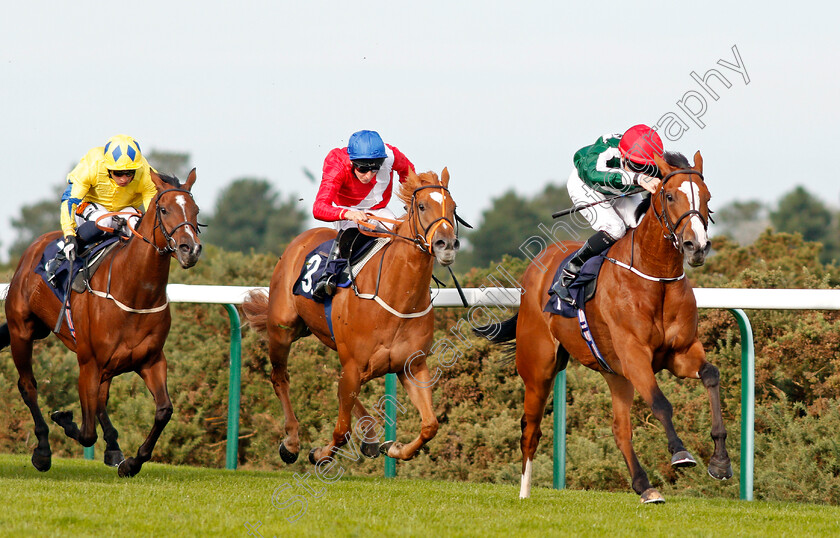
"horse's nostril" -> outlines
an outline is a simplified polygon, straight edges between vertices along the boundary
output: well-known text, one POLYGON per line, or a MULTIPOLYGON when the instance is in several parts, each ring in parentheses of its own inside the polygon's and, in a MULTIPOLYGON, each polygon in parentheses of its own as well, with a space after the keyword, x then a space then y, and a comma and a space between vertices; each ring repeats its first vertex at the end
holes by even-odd
POLYGON ((445 249, 446 247, 446 242, 443 240, 439 240, 434 243, 435 250, 436 249, 445 249))
POLYGON ((696 250, 696 246, 694 242, 690 241, 686 241, 683 243, 684 249, 685 249, 692 252, 696 250))
POLYGON ((454 245, 453 245, 455 250, 459 250, 460 248, 460 243, 459 239, 457 239, 454 241, 454 245))

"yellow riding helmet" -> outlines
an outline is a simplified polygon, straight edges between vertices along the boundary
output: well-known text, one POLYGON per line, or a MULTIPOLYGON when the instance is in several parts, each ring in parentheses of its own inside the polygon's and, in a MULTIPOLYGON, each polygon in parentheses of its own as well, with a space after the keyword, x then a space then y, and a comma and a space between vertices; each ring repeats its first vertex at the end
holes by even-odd
POLYGON ((132 137, 125 135, 117 135, 110 138, 104 147, 104 151, 105 165, 108 170, 138 170, 142 165, 142 157, 139 145, 132 137))

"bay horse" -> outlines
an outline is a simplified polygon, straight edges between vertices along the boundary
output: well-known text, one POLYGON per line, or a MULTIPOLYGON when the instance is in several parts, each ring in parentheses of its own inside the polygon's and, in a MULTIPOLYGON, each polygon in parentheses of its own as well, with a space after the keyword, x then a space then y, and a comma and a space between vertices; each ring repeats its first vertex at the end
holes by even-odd
MULTIPOLYGON (((152 204, 138 224, 132 237, 107 254, 99 269, 91 278, 87 293, 70 293, 70 320, 65 317, 57 336, 77 357, 80 368, 78 386, 82 415, 81 428, 73 420, 71 411, 55 411, 50 417, 64 429, 65 434, 87 448, 97 441, 96 420, 100 422, 106 443, 105 464, 118 467, 119 477, 134 476, 151 457, 151 453, 173 410, 166 384, 167 364, 163 348, 172 321, 166 292, 171 257, 175 257, 183 268, 190 268, 198 261, 202 248, 198 236, 198 209, 190 191, 196 179, 194 168, 183 186, 175 177, 150 174, 158 192, 152 204), (109 420, 106 408, 112 377, 130 371, 139 373, 154 398, 156 410, 152 429, 134 457, 124 458, 117 441, 118 433, 109 420), (75 332, 75 338, 68 326, 71 319, 75 332)), ((32 368, 33 341, 49 336, 64 306, 34 269, 39 263, 45 247, 62 233, 52 232, 42 236, 26 249, 11 280, 5 305, 6 321, 0 328, 0 349, 9 345, 19 375, 18 388, 33 417, 38 444, 32 454, 32 463, 40 472, 51 468, 49 429, 38 405, 37 385, 32 368)))
POLYGON ((416 175, 413 170, 399 187, 398 196, 406 204, 407 214, 396 223, 390 243, 372 257, 356 277, 356 289, 340 288, 332 299, 333 338, 325 314, 325 306, 293 293, 293 288, 310 252, 324 241, 336 237, 336 230, 316 227, 300 234, 288 245, 273 271, 268 296, 260 290, 251 291, 241 308, 251 327, 267 337, 272 370, 271 381, 284 410, 286 436, 278 448, 283 461, 288 464, 296 461, 300 448, 298 420, 293 411, 289 391, 288 359, 291 343, 312 333, 325 345, 338 352, 341 368, 338 386, 338 417, 331 441, 325 446, 312 449, 309 455, 310 463, 317 464, 330 461, 335 451, 350 440, 351 412, 362 422, 362 417, 371 418, 358 399, 360 388, 365 382, 395 372, 421 417, 421 431, 415 439, 405 444, 390 439, 381 445, 366 430, 360 450, 368 457, 375 457, 381 452, 393 458, 408 460, 437 434, 438 422, 433 412, 430 376, 425 357, 431 348, 434 326, 430 289, 434 261, 446 267, 453 263, 460 245, 455 224, 455 204, 448 189, 450 173, 444 168, 439 179, 433 171, 416 175), (377 295, 377 301, 371 300, 370 294, 377 295))
POLYGON ((725 445, 726 433, 721 412, 718 368, 706 361, 705 352, 698 338, 698 316, 695 297, 683 269, 683 262, 695 267, 703 264, 711 245, 707 235, 710 195, 702 174, 702 155, 697 151, 693 168, 682 154, 668 153, 655 160, 664 178, 639 225, 612 246, 598 278, 596 295, 584 307, 590 330, 610 372, 600 365, 582 336, 578 320, 544 312, 554 274, 566 255, 577 250, 581 243, 552 244, 541 258, 543 269, 531 262, 521 280, 525 291, 517 315, 507 321, 478 328, 474 331, 498 343, 514 340, 517 371, 525 383, 524 413, 521 422, 522 473, 520 499, 530 496, 532 464, 541 434, 540 425, 554 378, 566 365, 570 355, 587 367, 600 372, 611 389, 614 437, 631 475, 631 485, 643 503, 665 502, 661 494, 652 486, 633 449, 630 409, 637 390, 665 429, 674 468, 697 465, 679 438, 672 422, 673 408, 658 386, 654 373, 667 369, 679 378, 699 378, 707 390, 711 408, 714 451, 707 470, 716 480, 732 477, 731 463, 725 445))

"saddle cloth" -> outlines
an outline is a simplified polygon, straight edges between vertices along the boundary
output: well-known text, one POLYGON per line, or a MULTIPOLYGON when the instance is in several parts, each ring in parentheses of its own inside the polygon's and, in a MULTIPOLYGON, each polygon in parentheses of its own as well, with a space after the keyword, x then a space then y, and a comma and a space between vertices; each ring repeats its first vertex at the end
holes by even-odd
MULTIPOLYGON (((345 258, 337 258, 329 262, 330 273, 338 275, 337 287, 349 287, 352 280, 372 256, 386 245, 391 240, 387 238, 376 238, 359 235, 370 240, 355 248, 351 256, 350 262, 345 258), (351 266, 353 271, 351 279, 350 270, 351 266)), ((293 294, 302 296, 320 302, 313 298, 312 293, 315 284, 321 277, 327 269, 326 262, 335 239, 322 243, 307 255, 306 261, 293 288, 293 294)))
POLYGON ((116 246, 119 237, 111 236, 101 242, 89 246, 78 255, 72 265, 72 276, 70 272, 70 264, 68 260, 64 259, 56 272, 54 282, 49 282, 45 268, 46 264, 54 258, 59 250, 58 244, 63 238, 57 239, 46 246, 39 263, 34 270, 47 283, 51 290, 60 301, 64 302, 68 279, 73 279, 73 290, 79 292, 85 291, 83 278, 90 278, 101 263, 106 253, 116 246), (81 270, 85 268, 85 273, 80 275, 81 270))
MULTIPOLYGON (((605 255, 598 255, 586 261, 582 267, 579 275, 569 287, 570 293, 580 309, 595 295, 598 275, 605 259, 605 255)), ((578 309, 559 299, 555 294, 551 293, 544 309, 547 312, 569 318, 578 318, 578 309)), ((559 281, 562 271, 567 265, 574 253, 572 253, 562 261, 552 281, 552 285, 559 281)))

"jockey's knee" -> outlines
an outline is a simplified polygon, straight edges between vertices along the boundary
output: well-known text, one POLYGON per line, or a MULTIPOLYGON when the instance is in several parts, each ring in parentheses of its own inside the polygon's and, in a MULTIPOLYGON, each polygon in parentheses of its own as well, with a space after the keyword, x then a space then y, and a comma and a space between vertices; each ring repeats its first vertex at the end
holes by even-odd
POLYGON ((601 231, 607 234, 614 242, 619 240, 625 235, 626 231, 626 226, 622 224, 614 224, 610 223, 610 224, 605 225, 598 228, 597 231, 601 231))

